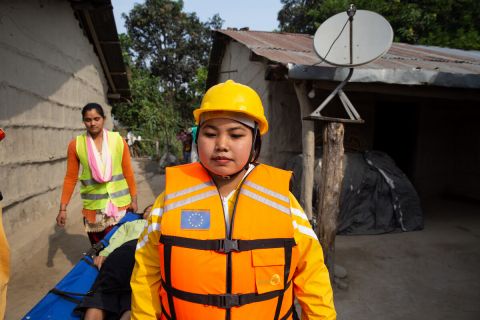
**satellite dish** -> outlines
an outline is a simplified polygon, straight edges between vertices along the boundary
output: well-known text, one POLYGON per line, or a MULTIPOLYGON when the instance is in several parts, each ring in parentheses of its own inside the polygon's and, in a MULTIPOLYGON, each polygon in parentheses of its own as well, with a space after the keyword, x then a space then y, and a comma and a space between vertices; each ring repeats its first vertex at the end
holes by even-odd
POLYGON ((374 12, 363 10, 356 10, 355 6, 351 4, 348 10, 335 15, 326 20, 317 30, 314 37, 314 48, 317 54, 323 61, 336 66, 345 67, 349 67, 349 72, 347 76, 321 104, 317 109, 303 119, 310 120, 318 120, 355 123, 364 123, 357 111, 344 92, 343 88, 348 82, 352 76, 355 67, 361 65, 371 62, 380 57, 387 52, 391 45, 393 40, 393 31, 387 20, 380 15, 374 12), (337 94, 348 115, 349 119, 326 117, 320 113, 326 106, 337 94))
POLYGON ((326 20, 317 30, 314 37, 314 48, 317 54, 320 58, 328 63, 336 66, 353 67, 365 64, 373 61, 377 59, 387 52, 391 45, 393 40, 393 31, 391 26, 387 20, 382 16, 374 12, 365 10, 357 10, 353 13, 355 18, 351 19, 348 11, 342 12, 335 15, 326 20))

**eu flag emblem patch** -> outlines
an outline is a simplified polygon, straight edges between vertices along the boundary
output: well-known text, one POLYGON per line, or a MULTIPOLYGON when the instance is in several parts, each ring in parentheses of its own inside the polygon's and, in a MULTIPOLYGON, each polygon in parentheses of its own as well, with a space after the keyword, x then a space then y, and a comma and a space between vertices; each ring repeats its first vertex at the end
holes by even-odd
POLYGON ((210 210, 182 210, 181 215, 181 229, 192 230, 208 230, 210 227, 210 210))

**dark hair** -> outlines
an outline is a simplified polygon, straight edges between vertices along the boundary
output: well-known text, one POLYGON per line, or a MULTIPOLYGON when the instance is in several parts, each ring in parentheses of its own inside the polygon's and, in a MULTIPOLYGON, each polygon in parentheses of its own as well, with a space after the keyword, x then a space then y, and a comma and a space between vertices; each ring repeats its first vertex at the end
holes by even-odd
POLYGON ((257 161, 261 151, 262 141, 261 136, 259 132, 256 133, 254 144, 254 153, 253 158, 251 162, 255 162, 257 161))
POLYGON ((87 112, 92 110, 95 109, 99 115, 103 118, 106 118, 104 112, 104 111, 100 104, 96 103, 87 103, 83 108, 81 114, 82 112, 82 117, 85 117, 85 115, 87 112))

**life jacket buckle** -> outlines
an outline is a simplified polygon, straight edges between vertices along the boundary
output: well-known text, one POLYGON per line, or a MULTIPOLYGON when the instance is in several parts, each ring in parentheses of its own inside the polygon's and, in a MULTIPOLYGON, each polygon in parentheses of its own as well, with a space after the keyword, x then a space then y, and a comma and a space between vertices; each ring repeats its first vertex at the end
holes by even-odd
POLYGON ((219 307, 224 309, 228 309, 233 307, 237 307, 241 305, 240 302, 240 295, 230 294, 223 294, 221 295, 216 295, 214 296, 218 299, 216 304, 215 305, 219 307))
POLYGON ((220 241, 219 239, 219 247, 218 252, 225 253, 229 253, 232 251, 239 251, 238 240, 225 239, 221 239, 220 241))

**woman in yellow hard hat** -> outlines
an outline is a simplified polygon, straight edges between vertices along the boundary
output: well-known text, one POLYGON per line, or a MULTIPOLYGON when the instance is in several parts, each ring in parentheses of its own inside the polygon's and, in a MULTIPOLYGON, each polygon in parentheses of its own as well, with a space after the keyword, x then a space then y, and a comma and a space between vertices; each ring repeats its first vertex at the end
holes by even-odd
POLYGON ((288 190, 291 173, 256 162, 261 148, 261 138, 269 129, 259 94, 249 87, 229 80, 208 89, 199 108, 193 112, 198 126, 197 139, 200 162, 166 168, 166 189, 156 200, 147 227, 138 240, 135 265, 131 280, 132 294, 132 319, 224 320, 253 319, 296 319, 294 299, 298 300, 302 309, 302 319, 336 319, 328 271, 324 264, 321 246, 298 202, 288 190))

